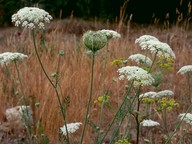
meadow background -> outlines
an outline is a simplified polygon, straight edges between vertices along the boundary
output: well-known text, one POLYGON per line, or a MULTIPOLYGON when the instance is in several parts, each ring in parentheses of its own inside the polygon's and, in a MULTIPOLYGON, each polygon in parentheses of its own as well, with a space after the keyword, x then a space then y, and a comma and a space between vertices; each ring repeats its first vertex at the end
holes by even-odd
MULTIPOLYGON (((135 43, 135 39, 146 34, 155 36, 161 41, 169 44, 173 50, 176 56, 174 66, 174 70, 166 74, 162 80, 162 84, 152 90, 157 91, 168 89, 175 91, 174 98, 180 105, 180 107, 169 112, 168 117, 168 128, 172 133, 178 118, 178 114, 185 112, 189 105, 186 95, 187 95, 188 88, 186 84, 187 80, 185 76, 175 74, 181 67, 192 63, 191 52, 192 54, 192 35, 190 19, 173 19, 173 23, 166 19, 161 21, 158 19, 141 23, 141 21, 137 22, 136 18, 133 20, 123 7, 124 1, 118 7, 115 14, 109 15, 106 11, 106 18, 100 18, 91 13, 84 14, 83 18, 75 17, 73 12, 69 10, 65 13, 65 7, 61 9, 53 7, 50 12, 56 17, 51 23, 47 25, 43 37, 37 36, 38 49, 43 63, 49 75, 53 74, 58 66, 59 52, 64 49, 64 56, 60 58, 60 75, 59 80, 61 87, 59 92, 63 99, 68 98, 71 100, 67 109, 67 122, 83 122, 84 120, 87 101, 89 93, 90 78, 91 72, 91 57, 86 54, 86 50, 82 40, 83 33, 89 30, 113 29, 121 34, 121 38, 109 41, 109 55, 107 59, 106 71, 105 88, 110 96, 111 107, 105 108, 103 122, 103 128, 106 128, 119 105, 125 93, 125 87, 123 82, 112 80, 118 78, 117 67, 110 64, 114 59, 122 58, 125 60, 132 54, 143 52, 139 48, 135 43)), ((32 107, 34 120, 40 120, 42 125, 42 131, 49 139, 51 143, 55 143, 59 136, 58 131, 59 127, 63 126, 63 122, 58 103, 54 90, 48 82, 39 65, 33 47, 33 43, 31 35, 29 31, 13 27, 9 23, 11 16, 1 17, 3 27, 0 28, 0 52, 20 52, 28 55, 28 59, 18 64, 24 87, 24 91, 30 106, 32 107), (38 102, 40 107, 35 107, 38 102)), ((5 121, 5 117, 4 113, 6 109, 18 105, 17 100, 8 75, 4 67, 1 67, 0 84, 1 91, 0 92, 0 125, 5 121)), ((99 121, 100 107, 94 104, 94 100, 102 95, 102 82, 103 60, 106 52, 101 50, 96 56, 93 90, 93 99, 90 110, 90 120, 97 124, 99 121)), ((14 65, 9 65, 11 76, 17 89, 20 94, 20 88, 16 71, 14 65)), ((95 137, 95 131, 88 125, 85 135, 85 139, 86 143, 91 143, 95 137)), ((160 126, 155 133, 155 139, 156 143, 164 143, 163 130, 160 126)), ((70 135, 72 143, 78 143, 82 129, 81 127, 74 135, 70 135)), ((5 9, 1 10, 1 15, 10 13, 11 15, 16 11, 6 11, 5 6, 0 5, 5 9)), ((181 128, 172 141, 177 141, 182 133, 181 128)), ((131 128, 133 139, 135 130, 134 123, 131 128)), ((70 3, 69 1, 61 3, 65 6, 70 3)), ((145 136, 145 130, 140 134, 145 136)), ((58 5, 60 1, 54 2, 58 5)), ((88 8, 88 5, 82 5, 88 8)), ((25 2, 23 5, 27 5, 25 2)))

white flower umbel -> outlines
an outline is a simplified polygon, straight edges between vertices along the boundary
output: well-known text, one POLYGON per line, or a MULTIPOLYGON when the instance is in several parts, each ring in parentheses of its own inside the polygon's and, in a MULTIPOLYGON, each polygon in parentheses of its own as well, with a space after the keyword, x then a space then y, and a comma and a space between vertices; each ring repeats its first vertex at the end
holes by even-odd
POLYGON ((119 33, 113 30, 106 30, 104 29, 99 31, 101 32, 107 36, 108 40, 114 38, 120 38, 121 36, 119 33))
POLYGON ((51 19, 52 21, 52 16, 47 12, 45 10, 34 7, 25 7, 21 9, 20 9, 17 13, 12 15, 12 22, 14 22, 16 27, 22 26, 23 27, 31 29, 35 29, 36 27, 40 29, 44 29, 45 27, 45 23, 49 23, 50 21, 51 19))
POLYGON ((182 113, 181 115, 180 113, 178 117, 180 118, 181 121, 183 119, 185 122, 191 125, 192 125, 192 114, 190 113, 182 113))
POLYGON ((174 95, 174 92, 170 90, 162 90, 164 91, 157 92, 155 96, 155 98, 162 98, 163 97, 170 96, 174 95))
MULTIPOLYGON (((68 133, 72 133, 76 132, 79 128, 79 126, 83 123, 77 122, 75 123, 73 123, 67 124, 67 127, 68 133)), ((62 134, 66 136, 67 135, 66 130, 65 124, 64 126, 60 128, 60 129, 62 133, 62 134)))
POLYGON ((140 123, 141 125, 147 127, 157 126, 161 125, 157 122, 149 119, 150 120, 144 120, 140 123))
POLYGON ((146 42, 150 40, 159 41, 156 37, 149 35, 144 35, 140 37, 135 40, 135 43, 139 43, 140 44, 144 42, 146 42))
POLYGON ((155 92, 145 92, 147 93, 140 94, 139 98, 154 98, 157 93, 155 92))
POLYGON ((4 64, 8 64, 10 62, 22 60, 28 57, 28 56, 21 53, 19 53, 15 52, 15 53, 10 52, 6 52, 1 54, 0 55, 0 63, 3 67, 4 64))
POLYGON ((142 42, 140 43, 141 49, 145 50, 147 49, 151 51, 153 53, 157 53, 157 56, 165 56, 166 58, 170 57, 174 59, 176 59, 175 55, 170 46, 166 43, 161 42, 156 40, 149 40, 145 42, 142 42))
POLYGON ((15 125, 19 127, 23 127, 25 123, 26 124, 27 123, 31 125, 32 123, 33 125, 33 116, 32 118, 33 113, 31 108, 30 106, 20 105, 22 106, 11 107, 13 108, 6 109, 5 113, 6 119, 7 119, 9 123, 15 125))
POLYGON ((154 81, 153 77, 145 70, 136 66, 127 66, 125 67, 119 68, 117 72, 118 72, 120 76, 119 77, 120 80, 128 79, 126 80, 130 81, 134 81, 134 86, 136 86, 143 85, 141 86, 147 85, 151 85, 154 81))
POLYGON ((130 58, 127 59, 131 59, 131 60, 136 62, 138 65, 142 64, 146 64, 147 66, 151 66, 152 64, 152 62, 150 58, 145 56, 141 54, 134 54, 128 57, 130 58))
POLYGON ((192 65, 187 65, 182 67, 181 67, 179 71, 178 70, 177 74, 184 74, 188 72, 192 72, 192 65))

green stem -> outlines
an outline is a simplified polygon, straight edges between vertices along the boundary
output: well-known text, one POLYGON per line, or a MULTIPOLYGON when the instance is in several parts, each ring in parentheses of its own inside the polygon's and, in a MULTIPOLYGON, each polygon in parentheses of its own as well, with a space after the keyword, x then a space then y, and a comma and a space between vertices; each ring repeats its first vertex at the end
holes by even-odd
POLYGON ((81 137, 80 144, 84 143, 83 142, 84 135, 86 127, 88 120, 89 115, 88 115, 91 102, 92 98, 92 94, 93 84, 94 72, 94 68, 95 56, 95 52, 93 52, 92 57, 92 62, 91 66, 92 64, 91 69, 91 76, 90 89, 90 93, 88 101, 87 109, 86 110, 86 114, 85 118, 84 125, 81 137))
POLYGON ((32 35, 33 39, 34 47, 38 60, 43 71, 46 77, 54 89, 56 93, 57 98, 59 103, 60 109, 63 117, 64 123, 66 129, 66 133, 67 137, 66 135, 67 139, 66 137, 67 141, 67 144, 70 144, 69 140, 69 136, 68 132, 67 127, 66 119, 63 107, 61 102, 57 88, 57 84, 56 87, 49 77, 43 65, 39 55, 37 49, 36 43, 34 30, 32 30, 32 35))
POLYGON ((127 98, 128 100, 128 94, 129 94, 134 82, 133 80, 132 82, 125 97, 122 103, 117 111, 110 124, 108 128, 100 142, 100 144, 103 144, 101 143, 105 140, 104 139, 108 133, 113 124, 121 109, 125 103, 126 101, 127 98))
POLYGON ((166 142, 165 144, 168 144, 171 140, 175 134, 182 123, 187 114, 191 109, 192 107, 192 103, 191 103, 186 112, 182 119, 178 122, 177 123, 175 130, 173 132, 169 138, 166 142))
POLYGON ((187 77, 188 89, 188 94, 190 102, 191 104, 191 95, 190 92, 191 94, 190 81, 190 75, 191 74, 187 73, 187 77))
POLYGON ((152 62, 152 66, 151 64, 149 71, 147 72, 150 73, 154 64, 155 61, 157 56, 158 50, 155 54, 154 58, 152 62))
POLYGON ((166 118, 167 120, 166 116, 167 118, 166 113, 166 107, 163 111, 162 109, 162 116, 164 127, 166 133, 168 134, 167 123, 167 122, 166 118))
MULTIPOLYGON (((105 83, 106 69, 107 60, 108 54, 108 42, 107 42, 105 55, 104 62, 103 72, 102 81, 102 96, 104 96, 105 92, 105 83)), ((104 105, 105 101, 104 99, 102 102, 100 115, 99 128, 97 139, 101 138, 100 137, 100 129, 102 125, 102 121, 104 109, 104 105)))
POLYGON ((141 85, 140 85, 138 90, 137 97, 137 112, 135 117, 136 123, 137 136, 136 139, 136 144, 139 144, 139 140, 140 128, 139 114, 140 107, 140 103, 139 96, 141 89, 141 85))
POLYGON ((14 90, 14 94, 15 94, 18 100, 19 100, 19 95, 17 93, 16 87, 11 77, 11 74, 6 64, 6 62, 4 65, 8 74, 8 76, 11 82, 13 90, 14 90))
MULTIPOLYGON (((25 113, 26 112, 28 119, 27 117, 28 121, 28 125, 29 123, 29 116, 27 108, 27 102, 26 97, 24 93, 24 90, 21 78, 18 67, 16 61, 14 61, 15 66, 17 73, 20 85, 23 98, 25 106, 26 106, 26 111, 22 109, 22 112, 25 113)), ((29 129, 29 125, 28 127, 27 122, 25 114, 23 115, 21 116, 23 116, 26 128, 30 143, 31 144, 33 143, 30 130, 29 129)))

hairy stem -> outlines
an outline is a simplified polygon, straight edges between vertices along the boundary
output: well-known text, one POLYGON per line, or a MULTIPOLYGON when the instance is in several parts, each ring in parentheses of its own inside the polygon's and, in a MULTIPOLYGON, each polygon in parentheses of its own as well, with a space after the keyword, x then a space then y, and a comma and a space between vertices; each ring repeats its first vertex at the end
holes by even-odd
POLYGON ((92 64, 91 69, 91 76, 90 89, 90 93, 87 106, 86 110, 86 114, 85 118, 84 125, 81 137, 80 144, 84 143, 83 142, 84 135, 86 127, 88 120, 89 115, 88 115, 91 102, 92 98, 92 93, 93 85, 94 71, 94 66, 95 58, 95 54, 93 51, 92 58, 92 62, 91 66, 92 64))

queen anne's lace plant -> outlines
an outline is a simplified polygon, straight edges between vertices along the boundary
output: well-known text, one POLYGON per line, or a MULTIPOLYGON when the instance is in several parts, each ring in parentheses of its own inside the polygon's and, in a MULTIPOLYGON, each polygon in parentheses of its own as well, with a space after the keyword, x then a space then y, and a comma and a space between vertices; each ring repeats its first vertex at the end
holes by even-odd
MULTIPOLYGON (((72 133, 76 132, 79 128, 79 126, 83 123, 77 122, 75 123, 73 123, 67 124, 67 127, 68 133, 72 133)), ((65 124, 64 126, 60 128, 60 129, 62 133, 62 134, 66 136, 67 135, 66 130, 65 124)))
POLYGON ((137 43, 142 44, 140 43, 146 42, 150 40, 159 41, 156 37, 149 35, 145 35, 141 36, 135 40, 136 45, 137 43))
POLYGON ((152 62, 150 58, 145 56, 141 54, 134 54, 128 57, 130 58, 127 59, 131 59, 131 60, 136 62, 138 65, 142 64, 146 64, 147 66, 151 66, 152 64, 152 62))
POLYGON ((139 98, 155 98, 155 95, 158 93, 154 92, 147 92, 145 93, 141 94, 140 93, 139 98))
POLYGON ((8 64, 10 62, 22 60, 28 57, 28 56, 21 53, 19 53, 15 52, 15 53, 10 52, 6 52, 1 54, 0 55, 0 63, 3 67, 4 64, 8 64))
POLYGON ((101 49, 106 45, 107 41, 107 36, 103 33, 99 31, 86 31, 88 32, 84 33, 83 37, 83 41, 86 47, 93 52, 95 52, 101 49))
POLYGON ((181 115, 180 113, 178 117, 182 120, 182 119, 187 123, 191 125, 192 125, 192 114, 190 113, 182 113, 181 115))
POLYGON ((104 33, 107 37, 108 40, 114 38, 119 38, 122 36, 117 32, 112 30, 108 30, 102 29, 104 30, 100 30, 100 32, 104 33))
POLYGON ((170 90, 162 90, 164 91, 157 92, 155 96, 155 98, 162 98, 163 97, 170 96, 174 95, 174 92, 170 90))
POLYGON ((143 126, 149 127, 161 125, 157 122, 155 121, 148 119, 150 120, 143 120, 140 124, 143 126))
POLYGON ((192 65, 188 65, 181 67, 179 71, 176 73, 180 74, 184 74, 188 72, 191 72, 192 70, 192 65))
POLYGON ((143 85, 141 86, 147 85, 151 85, 154 81, 153 77, 145 70, 136 66, 127 66, 125 67, 119 68, 117 72, 118 72, 120 76, 119 77, 120 81, 121 80, 127 79, 129 81, 133 81, 134 86, 138 86, 143 85))
POLYGON ((32 29, 32 30, 36 28, 36 27, 40 29, 44 29, 45 27, 45 23, 49 23, 50 21, 51 19, 52 21, 52 16, 47 12, 45 10, 34 7, 25 7, 21 9, 17 12, 18 13, 12 15, 12 22, 14 22, 16 27, 22 26, 23 27, 27 28, 32 29))
POLYGON ((142 47, 140 48, 144 50, 148 49, 153 53, 157 53, 157 56, 165 56, 166 58, 171 57, 174 59, 176 59, 174 52, 172 50, 168 44, 166 43, 161 42, 156 38, 152 36, 148 35, 144 35, 144 36, 139 37, 141 38, 136 39, 135 43, 137 43, 142 47))

